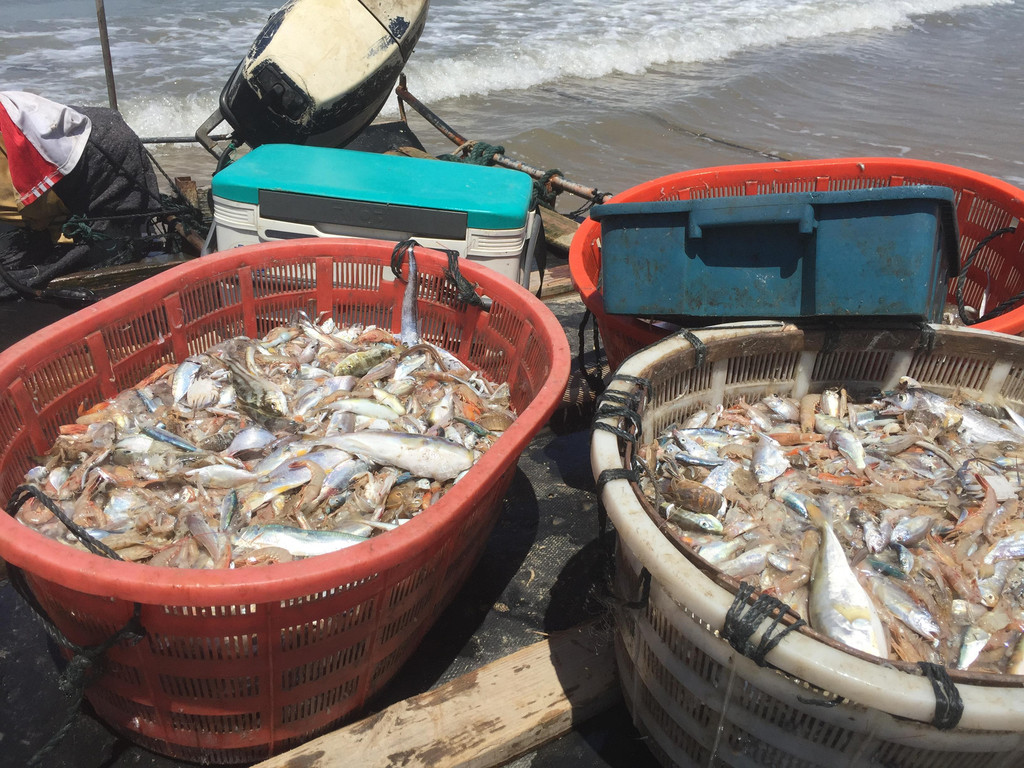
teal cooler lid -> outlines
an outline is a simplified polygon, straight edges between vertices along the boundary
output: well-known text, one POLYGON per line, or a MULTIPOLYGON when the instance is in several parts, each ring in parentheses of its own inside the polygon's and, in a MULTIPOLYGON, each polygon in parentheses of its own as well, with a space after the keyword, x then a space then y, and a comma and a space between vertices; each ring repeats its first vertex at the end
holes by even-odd
POLYGON ((525 226, 534 184, 526 173, 507 169, 340 149, 267 143, 256 148, 213 176, 212 191, 215 196, 236 202, 258 205, 260 189, 383 204, 466 212, 468 228, 488 230, 518 229, 525 226))

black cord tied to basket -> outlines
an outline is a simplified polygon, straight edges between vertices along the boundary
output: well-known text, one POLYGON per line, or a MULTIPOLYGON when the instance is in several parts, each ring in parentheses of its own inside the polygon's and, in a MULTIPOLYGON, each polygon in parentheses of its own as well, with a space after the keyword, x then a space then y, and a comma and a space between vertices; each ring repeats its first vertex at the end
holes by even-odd
POLYGON ((819 354, 823 356, 832 354, 839 348, 842 337, 842 329, 835 321, 825 320, 824 323, 825 331, 821 349, 819 354))
MULTIPOLYGON (((44 629, 53 640, 70 652, 71 656, 58 681, 58 688, 70 698, 62 725, 28 762, 29 768, 43 764, 42 759, 58 745, 72 727, 88 686, 99 676, 104 654, 110 648, 123 641, 135 645, 147 634, 141 623, 141 605, 135 601, 131 617, 123 626, 106 639, 92 646, 79 645, 69 640, 54 623, 34 594, 21 568, 7 563, 8 577, 15 590, 42 621, 44 629)), ((116 552, 97 540, 69 517, 57 503, 40 489, 31 485, 17 486, 4 510, 13 518, 29 499, 36 499, 50 511, 94 554, 117 560, 123 560, 116 552)))
MULTIPOLYGON (((956 280, 954 293, 959 317, 965 325, 973 324, 966 312, 964 293, 966 274, 983 248, 992 240, 1005 234, 1011 234, 1016 232, 1016 222, 1013 226, 1003 227, 993 231, 979 241, 964 260, 960 267, 956 280)), ((1003 302, 995 311, 988 313, 983 317, 974 322, 990 319, 1004 313, 1013 306, 1022 297, 1018 295, 1008 302, 1003 302)))
POLYGON ((593 391, 597 393, 602 392, 605 386, 601 376, 601 351, 599 339, 599 334, 595 319, 589 309, 586 309, 578 329, 578 348, 577 361, 581 374, 593 391), (593 371, 587 368, 585 361, 585 334, 587 323, 594 320, 593 335, 593 342, 595 357, 595 367, 593 371))
POLYGON ((390 265, 393 274, 397 279, 402 280, 402 275, 401 268, 403 260, 410 251, 420 243, 413 239, 407 239, 399 242, 395 245, 392 252, 390 265))
POLYGON ((948 730, 954 728, 959 722, 963 714, 964 704, 959 692, 944 666, 929 662, 921 661, 917 663, 924 676, 930 680, 934 691, 936 700, 935 713, 931 724, 942 730, 948 730))
POLYGON ((931 354, 934 350, 937 336, 935 328, 927 323, 923 322, 918 325, 921 333, 919 341, 919 348, 927 354, 931 354))
POLYGON ((592 429, 611 432, 623 440, 636 446, 642 427, 642 421, 638 411, 642 396, 646 395, 651 385, 648 379, 617 374, 608 382, 624 381, 640 387, 640 391, 629 393, 618 390, 607 390, 601 394, 596 403, 592 429), (632 427, 632 432, 615 425, 604 423, 601 418, 616 417, 627 421, 632 427))
POLYGON ((628 407, 636 410, 639 406, 639 393, 635 392, 629 393, 618 390, 607 390, 597 397, 595 409, 600 409, 607 403, 612 403, 628 407))
POLYGON ((15 490, 7 505, 6 510, 9 515, 14 517, 25 503, 32 497, 45 506, 54 516, 58 518, 81 543, 94 554, 118 560, 123 560, 115 551, 92 536, 83 528, 75 523, 69 515, 50 497, 39 488, 32 485, 20 485, 15 490))
POLYGON ((597 492, 600 494, 606 484, 614 480, 624 479, 634 483, 639 482, 639 473, 636 469, 618 468, 610 468, 601 471, 598 476, 596 483, 597 492))
POLYGON ((459 254, 457 250, 443 249, 446 253, 448 258, 448 267, 444 271, 446 278, 455 286, 458 298, 461 302, 480 307, 484 305, 480 296, 476 292, 477 284, 472 283, 461 274, 458 264, 459 254))
MULTIPOLYGON (((636 444, 636 435, 616 426, 599 421, 595 421, 592 426, 592 430, 598 430, 610 432, 625 441, 636 444)), ((601 415, 614 415, 609 413, 601 415)))
POLYGON ((614 480, 623 479, 633 483, 639 483, 639 473, 636 469, 618 468, 610 468, 601 471, 596 480, 598 539, 599 550, 605 554, 606 573, 609 578, 614 569, 613 562, 614 553, 613 538, 614 529, 609 531, 609 519, 607 511, 601 499, 601 493, 606 484, 614 480))
POLYGON ((627 407, 605 405, 596 412, 594 427, 603 429, 612 426, 597 421, 600 419, 610 417, 618 417, 628 422, 633 428, 633 432, 626 432, 620 428, 616 427, 609 430, 618 434, 623 433, 630 442, 635 443, 638 435, 641 429, 641 417, 635 410, 627 407))
POLYGON ((628 406, 635 410, 639 409, 640 404, 644 398, 649 396, 653 384, 648 378, 616 373, 609 380, 609 386, 617 382, 622 382, 633 385, 637 390, 630 392, 619 390, 607 389, 601 393, 597 399, 596 407, 599 411, 603 403, 609 401, 628 406))
POLYGON ((695 356, 693 367, 698 368, 702 367, 705 363, 707 358, 707 345, 695 334, 690 330, 684 328, 676 331, 674 335, 683 337, 694 348, 695 356))
POLYGON ((773 596, 761 593, 752 605, 747 602, 756 590, 753 586, 746 582, 741 582, 733 602, 727 612, 721 635, 733 648, 762 667, 767 666, 765 658, 788 633, 797 629, 805 624, 804 620, 799 618, 792 624, 779 629, 781 622, 787 614, 797 615, 792 612, 788 605, 773 596), (751 643, 750 638, 767 617, 774 615, 773 619, 756 646, 751 643))

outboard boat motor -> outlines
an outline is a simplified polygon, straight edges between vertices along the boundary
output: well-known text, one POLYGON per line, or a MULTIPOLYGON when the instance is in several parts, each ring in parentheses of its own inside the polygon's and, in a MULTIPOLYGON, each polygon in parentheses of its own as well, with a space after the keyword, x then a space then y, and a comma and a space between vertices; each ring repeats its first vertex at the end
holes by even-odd
POLYGON ((231 125, 233 140, 254 147, 268 142, 340 147, 352 140, 379 114, 423 30, 429 0, 291 0, 273 13, 222 91, 218 108, 196 132, 196 138, 210 153, 220 157, 210 133, 224 121, 231 125))

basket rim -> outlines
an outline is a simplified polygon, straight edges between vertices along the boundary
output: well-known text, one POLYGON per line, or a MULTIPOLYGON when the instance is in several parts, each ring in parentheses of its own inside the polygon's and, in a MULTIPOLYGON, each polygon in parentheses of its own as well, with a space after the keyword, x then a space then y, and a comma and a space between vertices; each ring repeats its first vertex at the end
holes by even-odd
MULTIPOLYGON (((0 557, 31 574, 87 594, 152 604, 183 606, 264 603, 322 592, 327 584, 338 587, 359 582, 388 564, 417 561, 426 546, 436 546, 438 530, 456 524, 460 512, 506 468, 510 455, 514 462, 561 401, 569 376, 571 361, 567 337, 554 314, 526 288, 483 266, 461 260, 460 271, 483 290, 484 295, 515 305, 533 324, 531 331, 550 352, 551 369, 530 403, 489 451, 434 505, 395 530, 339 552, 266 567, 216 570, 180 569, 111 560, 58 542, 29 528, 7 514, 0 514, 0 557)), ((68 337, 76 338, 123 318, 118 311, 133 300, 148 301, 180 289, 196 279, 249 266, 266 266, 314 256, 332 256, 335 260, 372 255, 389 263, 394 242, 365 239, 304 238, 246 246, 202 257, 152 277, 34 333, 0 353, 0 382, 6 386, 25 371, 23 357, 40 358, 39 348, 59 347, 68 337)), ((418 268, 440 275, 447 266, 447 255, 421 246, 416 252, 418 268)))
MULTIPOLYGON (((726 177, 731 184, 742 184, 744 179, 764 181, 773 176, 781 182, 819 170, 833 177, 850 178, 865 174, 884 174, 897 176, 903 173, 918 173, 935 177, 932 183, 963 187, 965 182, 986 190, 992 195, 1018 205, 1024 220, 1024 190, 993 176, 958 166, 921 159, 878 156, 863 156, 714 166, 667 174, 631 187, 608 198, 605 203, 639 202, 658 199, 652 192, 668 184, 674 185, 690 180, 708 185, 711 180, 726 177)), ((592 249, 601 232, 600 224, 589 216, 579 226, 570 243, 569 256, 570 279, 584 303, 597 319, 620 334, 637 339, 644 347, 665 336, 635 317, 605 312, 602 295, 597 286, 597 274, 590 273, 583 254, 592 249)), ((1006 318, 1008 313, 971 327, 978 329, 1015 333, 1017 326, 1006 318)))
MULTIPOLYGON (((869 707, 926 724, 931 723, 936 710, 936 695, 929 679, 886 665, 884 660, 869 661, 798 632, 787 633, 765 657, 770 665, 817 687, 869 707)), ((642 507, 629 480, 620 478, 606 481, 599 495, 622 545, 627 547, 669 596, 717 634, 722 631, 734 594, 716 583, 670 542, 642 507)), ((982 731, 1024 731, 1024 687, 957 682, 956 687, 963 700, 964 711, 957 727, 982 731)), ((616 374, 643 378, 647 371, 665 364, 666 359, 694 349, 683 335, 672 335, 631 355, 621 365, 616 374)), ((800 331, 796 324, 763 320, 756 329, 741 323, 691 331, 706 345, 725 339, 778 337, 800 331)), ((625 469, 620 452, 620 438, 608 430, 593 429, 591 444, 592 475, 596 478, 609 469, 625 469)), ((932 325, 936 332, 987 336, 994 340, 1024 346, 1024 340, 991 331, 932 325)), ((607 389, 629 394, 635 387, 631 383, 613 380, 607 389)), ((618 415, 594 419, 610 426, 618 426, 618 415)), ((755 642, 764 631, 763 625, 750 640, 755 642)))

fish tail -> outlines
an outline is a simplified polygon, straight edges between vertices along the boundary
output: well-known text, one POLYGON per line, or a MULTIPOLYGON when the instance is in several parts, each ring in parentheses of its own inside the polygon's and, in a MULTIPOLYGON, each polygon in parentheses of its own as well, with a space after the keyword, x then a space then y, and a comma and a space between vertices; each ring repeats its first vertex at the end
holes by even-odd
POLYGON ((818 528, 824 528, 830 526, 830 522, 827 516, 819 506, 812 501, 806 499, 805 506, 809 520, 818 528))
POLYGON ((407 256, 408 264, 407 284, 404 293, 400 314, 401 320, 400 339, 407 347, 419 343, 417 292, 417 278, 418 274, 414 251, 416 241, 409 239, 396 244, 392 254, 392 270, 397 278, 401 279, 401 262, 403 254, 407 256))

